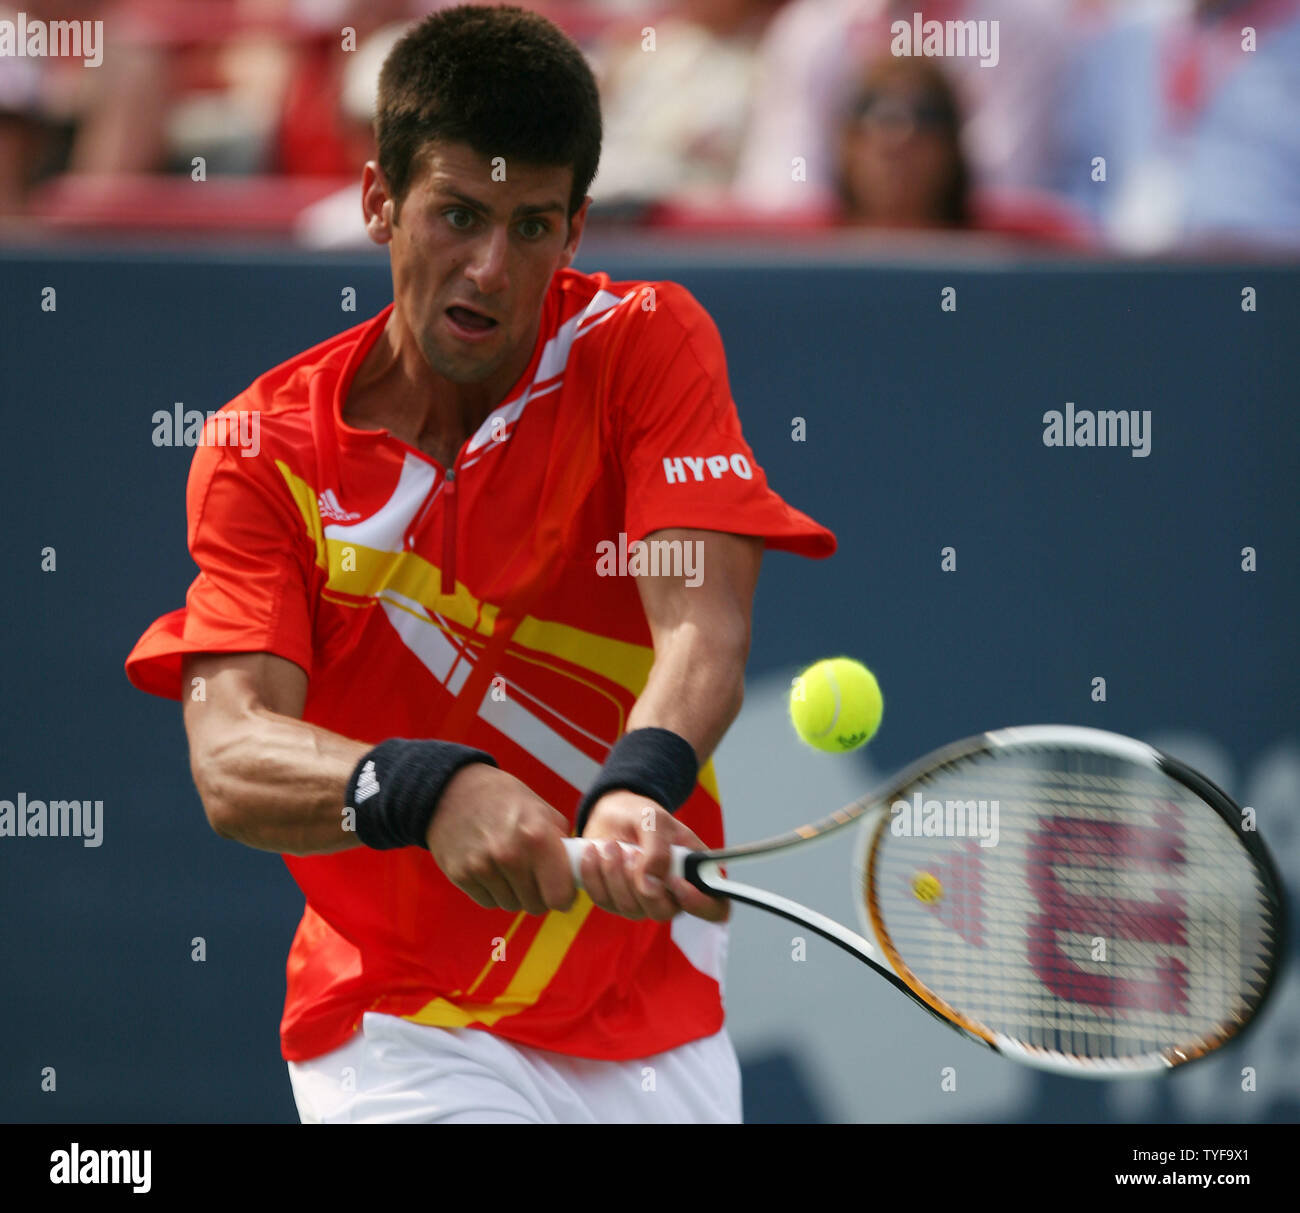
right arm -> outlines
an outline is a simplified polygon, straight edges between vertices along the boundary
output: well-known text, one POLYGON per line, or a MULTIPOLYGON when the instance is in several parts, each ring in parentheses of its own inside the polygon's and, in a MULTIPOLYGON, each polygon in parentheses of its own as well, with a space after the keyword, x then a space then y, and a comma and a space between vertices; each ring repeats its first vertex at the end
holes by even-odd
POLYGON ((204 699, 184 701, 184 720, 189 742, 192 773, 210 825, 219 836, 259 849, 297 855, 332 853, 360 845, 355 832, 344 829, 344 796, 351 773, 370 747, 301 721, 308 687, 308 675, 295 663, 268 653, 191 654, 183 662, 182 687, 191 687, 195 678, 203 679, 204 699))
MULTIPOLYGON (((260 849, 295 855, 328 854, 360 845, 356 832, 345 828, 345 791, 356 765, 372 747, 302 721, 309 676, 295 663, 268 653, 199 653, 185 657, 181 686, 194 687, 193 678, 203 679, 203 699, 187 698, 183 710, 193 774, 209 823, 218 835, 260 849)), ((562 840, 568 833, 568 821, 512 775, 480 762, 461 768, 446 784, 425 836, 428 848, 447 878, 483 907, 540 913, 569 907, 576 893, 562 840)))

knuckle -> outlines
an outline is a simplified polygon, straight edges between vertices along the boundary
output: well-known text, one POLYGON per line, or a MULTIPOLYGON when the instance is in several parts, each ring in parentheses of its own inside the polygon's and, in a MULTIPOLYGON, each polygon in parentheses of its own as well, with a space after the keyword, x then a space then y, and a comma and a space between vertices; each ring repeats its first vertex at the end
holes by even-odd
POLYGON ((521 866, 522 860, 522 849, 514 839, 498 842, 491 850, 491 860, 497 865, 504 868, 511 869, 521 866))
POLYGON ((517 838, 521 850, 528 852, 534 852, 542 849, 549 840, 552 833, 544 822, 533 820, 522 825, 517 832, 517 838))

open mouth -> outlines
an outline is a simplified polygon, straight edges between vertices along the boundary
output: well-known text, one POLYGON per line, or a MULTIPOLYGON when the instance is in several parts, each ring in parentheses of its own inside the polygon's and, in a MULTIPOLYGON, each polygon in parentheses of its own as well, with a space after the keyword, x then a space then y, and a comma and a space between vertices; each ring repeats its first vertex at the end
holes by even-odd
POLYGON ((457 327, 470 332, 486 332, 496 327, 498 322, 494 319, 472 309, 459 305, 454 305, 445 310, 451 320, 457 327))

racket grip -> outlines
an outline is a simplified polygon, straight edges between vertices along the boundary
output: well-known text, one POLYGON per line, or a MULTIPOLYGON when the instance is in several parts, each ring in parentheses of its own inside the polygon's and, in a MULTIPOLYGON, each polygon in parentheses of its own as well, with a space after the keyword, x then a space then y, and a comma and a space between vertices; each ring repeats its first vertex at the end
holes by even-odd
MULTIPOLYGON (((568 854, 572 873, 576 884, 581 888, 582 882, 580 870, 582 859, 588 848, 598 845, 594 840, 582 838, 565 838, 563 842, 568 854)), ((685 858, 692 852, 687 848, 674 845, 671 849, 670 875, 682 877, 685 870, 685 858)), ((628 854, 636 852, 638 848, 620 840, 617 844, 628 854)))

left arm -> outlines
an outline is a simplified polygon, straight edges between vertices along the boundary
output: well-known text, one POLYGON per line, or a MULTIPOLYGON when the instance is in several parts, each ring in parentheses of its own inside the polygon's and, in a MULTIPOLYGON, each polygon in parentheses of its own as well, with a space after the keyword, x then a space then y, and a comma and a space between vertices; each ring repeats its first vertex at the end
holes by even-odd
MULTIPOLYGON (((676 576, 638 577, 638 588, 652 636, 655 657, 648 682, 629 716, 627 731, 652 726, 672 730, 690 743, 703 766, 739 712, 743 699, 744 671, 750 644, 752 603, 764 547, 762 537, 698 530, 664 529, 647 536, 647 540, 680 540, 697 556, 696 577, 676 576)), ((681 879, 668 879, 671 845, 703 849, 701 840, 661 806, 636 793, 615 790, 604 795, 592 809, 583 837, 626 841, 640 848, 637 857, 625 860, 619 847, 592 848, 582 867, 583 883, 596 905, 629 918, 649 917, 663 922, 682 909, 716 921, 726 917, 727 904, 709 897, 681 879)))

